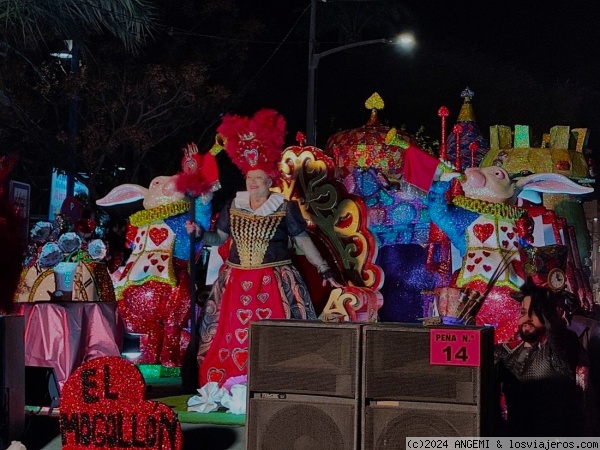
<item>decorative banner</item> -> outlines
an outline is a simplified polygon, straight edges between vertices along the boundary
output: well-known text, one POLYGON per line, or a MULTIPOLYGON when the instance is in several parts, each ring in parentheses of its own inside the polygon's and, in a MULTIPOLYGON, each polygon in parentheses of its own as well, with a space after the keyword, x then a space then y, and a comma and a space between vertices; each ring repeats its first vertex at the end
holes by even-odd
POLYGON ((112 448, 162 449, 182 450, 182 431, 176 414, 171 408, 159 402, 144 400, 145 388, 144 380, 138 368, 132 363, 120 357, 109 356, 93 359, 85 363, 70 375, 63 388, 60 403, 60 427, 62 439, 62 449, 69 450, 112 448))
POLYGON ((472 330, 445 328, 440 329, 430 329, 430 364, 435 365, 480 366, 481 361, 480 344, 481 341, 480 330, 472 330))

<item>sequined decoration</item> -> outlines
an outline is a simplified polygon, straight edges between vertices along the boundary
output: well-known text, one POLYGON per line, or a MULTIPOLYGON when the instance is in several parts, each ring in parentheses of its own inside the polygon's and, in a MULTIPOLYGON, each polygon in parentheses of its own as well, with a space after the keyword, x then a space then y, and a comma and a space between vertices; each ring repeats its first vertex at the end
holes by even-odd
POLYGON ((241 265, 246 268, 261 266, 270 241, 274 235, 277 228, 286 214, 284 210, 268 216, 259 216, 232 209, 230 214, 232 236, 237 245, 241 265))
POLYGON ((134 364, 120 357, 109 356, 93 359, 83 364, 69 376, 62 390, 59 421, 62 439, 62 448, 66 450, 82 450, 92 448, 138 448, 162 450, 180 450, 182 446, 182 430, 176 413, 168 406, 160 402, 144 400, 145 390, 145 382, 140 372, 134 364))
POLYGON ((179 201, 160 206, 151 209, 139 211, 130 216, 130 224, 136 227, 140 227, 158 221, 162 221, 166 218, 187 212, 190 208, 189 202, 185 201, 179 201))

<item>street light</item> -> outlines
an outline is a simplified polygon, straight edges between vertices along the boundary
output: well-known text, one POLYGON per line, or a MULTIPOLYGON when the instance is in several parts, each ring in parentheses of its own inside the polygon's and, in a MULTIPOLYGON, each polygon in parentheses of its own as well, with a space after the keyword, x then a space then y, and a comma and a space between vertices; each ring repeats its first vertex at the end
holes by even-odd
MULTIPOLYGON (((316 4, 317 0, 311 0, 309 39, 308 72, 307 103, 307 114, 306 133, 307 145, 316 145, 317 132, 316 129, 316 73, 320 59, 332 54, 356 47, 374 44, 398 44, 406 50, 410 50, 415 47, 416 42, 414 36, 410 33, 402 33, 395 39, 390 39, 384 38, 361 41, 340 46, 318 53, 315 52, 316 40, 316 4)), ((324 2, 327 0, 320 0, 324 2)))

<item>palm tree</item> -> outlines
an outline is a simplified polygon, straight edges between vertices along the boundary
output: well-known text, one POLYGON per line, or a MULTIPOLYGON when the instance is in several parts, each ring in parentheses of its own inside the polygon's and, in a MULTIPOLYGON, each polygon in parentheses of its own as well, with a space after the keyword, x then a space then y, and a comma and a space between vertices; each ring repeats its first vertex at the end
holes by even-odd
POLYGON ((71 39, 83 47, 87 36, 107 33, 117 38, 129 51, 136 52, 147 40, 156 24, 155 11, 150 0, 0 0, 0 55, 4 56, 11 53, 28 60, 27 52, 44 47, 48 49, 56 40, 71 39))

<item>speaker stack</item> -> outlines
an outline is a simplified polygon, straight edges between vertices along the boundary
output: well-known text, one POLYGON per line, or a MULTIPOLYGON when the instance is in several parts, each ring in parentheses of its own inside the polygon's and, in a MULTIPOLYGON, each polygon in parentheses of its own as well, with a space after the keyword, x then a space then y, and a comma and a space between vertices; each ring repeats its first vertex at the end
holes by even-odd
POLYGON ((487 434, 491 404, 488 392, 491 387, 493 347, 493 329, 481 327, 436 327, 435 331, 443 340, 463 331, 475 340, 477 352, 477 365, 461 364, 462 348, 455 343, 431 344, 433 330, 419 325, 389 324, 328 323, 303 321, 266 321, 254 322, 250 328, 246 445, 248 450, 276 450, 285 449, 354 450, 405 449, 405 437, 430 436, 483 436, 487 434), (448 356, 451 364, 432 365, 432 348, 448 356), (445 329, 453 331, 445 336, 445 329))
POLYGON ((433 329, 417 325, 380 324, 363 326, 363 387, 362 446, 363 450, 388 449, 405 449, 405 437, 451 437, 484 436, 488 433, 492 406, 489 392, 492 385, 493 329, 480 327, 441 327, 433 329), (432 364, 432 332, 436 333, 434 337, 441 341, 439 347, 442 356, 456 365, 432 364), (468 365, 466 347, 461 347, 461 333, 475 341, 468 351, 476 350, 479 354, 472 356, 479 362, 475 365, 468 365), (458 341, 454 341, 458 332, 458 341))
POLYGON ((248 389, 249 397, 246 428, 246 449, 276 450, 289 449, 353 450, 359 445, 358 424, 360 420, 360 358, 361 326, 357 324, 327 324, 320 322, 296 321, 261 321, 252 324, 250 329, 248 389))

